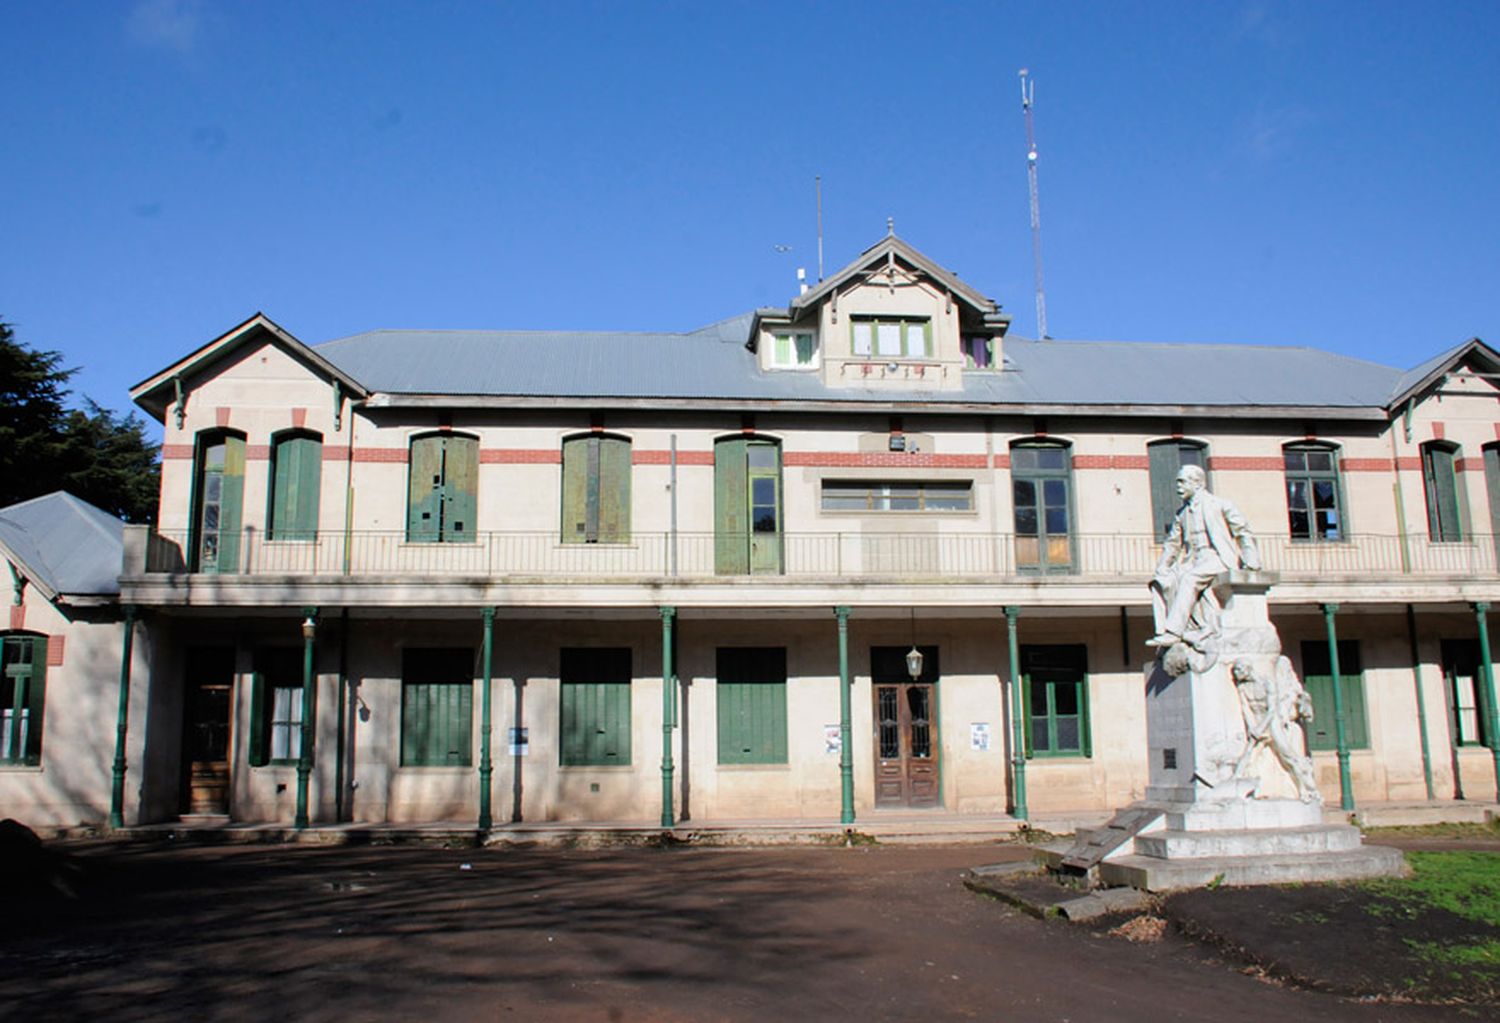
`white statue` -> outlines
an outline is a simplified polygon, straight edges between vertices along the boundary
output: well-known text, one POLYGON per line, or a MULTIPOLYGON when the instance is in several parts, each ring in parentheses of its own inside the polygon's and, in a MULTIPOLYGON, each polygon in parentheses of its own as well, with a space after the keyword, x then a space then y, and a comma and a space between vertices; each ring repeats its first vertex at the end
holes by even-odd
POLYGON ((1219 629, 1220 605, 1211 588, 1217 577, 1234 569, 1259 570, 1260 564, 1258 549, 1245 517, 1233 503, 1206 490, 1206 477, 1201 466, 1183 466, 1174 483, 1182 501, 1165 540, 1163 552, 1150 583, 1156 632, 1146 645, 1171 649, 1180 642, 1213 658, 1219 629))
POLYGON ((1299 797, 1305 803, 1321 803, 1322 798, 1316 786, 1312 759, 1304 752, 1302 732, 1296 727, 1299 721, 1311 722, 1313 717, 1312 701, 1285 656, 1278 656, 1270 678, 1258 673, 1251 657, 1242 657, 1233 664, 1231 674, 1240 697, 1246 728, 1246 746, 1234 768, 1233 779, 1243 778, 1259 749, 1269 749, 1295 783, 1299 797))

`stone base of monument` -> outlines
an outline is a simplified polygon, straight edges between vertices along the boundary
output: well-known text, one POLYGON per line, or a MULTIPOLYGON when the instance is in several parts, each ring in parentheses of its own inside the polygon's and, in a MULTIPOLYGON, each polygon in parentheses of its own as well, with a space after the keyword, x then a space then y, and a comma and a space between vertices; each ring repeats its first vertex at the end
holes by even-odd
POLYGON ((1047 858, 1060 870, 1091 875, 1104 885, 1127 885, 1157 891, 1217 884, 1241 885, 1342 880, 1402 874, 1406 866, 1399 850, 1363 845, 1360 830, 1348 824, 1324 824, 1322 801, 1297 799, 1292 781, 1279 766, 1266 764, 1265 779, 1235 775, 1247 746, 1244 714, 1230 669, 1238 661, 1269 678, 1281 653, 1279 636, 1269 620, 1266 595, 1274 579, 1265 573, 1237 572, 1222 578, 1215 592, 1223 610, 1214 644, 1201 649, 1180 644, 1146 667, 1146 688, 1149 783, 1144 799, 1117 812, 1104 828, 1080 832, 1070 849, 1053 851, 1047 858))

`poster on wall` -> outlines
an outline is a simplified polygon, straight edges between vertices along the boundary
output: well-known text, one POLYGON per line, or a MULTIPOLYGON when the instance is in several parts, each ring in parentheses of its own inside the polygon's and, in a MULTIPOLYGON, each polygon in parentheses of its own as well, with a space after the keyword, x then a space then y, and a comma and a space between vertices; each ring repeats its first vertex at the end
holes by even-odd
POLYGON ((517 728, 509 728, 509 752, 511 756, 527 756, 529 748, 529 729, 525 727, 517 728))
POLYGON ((989 722, 973 722, 971 726, 971 751, 984 752, 990 750, 991 734, 989 722))
POLYGON ((842 746, 841 737, 841 727, 837 724, 825 724, 824 729, 825 755, 838 755, 841 751, 842 746))

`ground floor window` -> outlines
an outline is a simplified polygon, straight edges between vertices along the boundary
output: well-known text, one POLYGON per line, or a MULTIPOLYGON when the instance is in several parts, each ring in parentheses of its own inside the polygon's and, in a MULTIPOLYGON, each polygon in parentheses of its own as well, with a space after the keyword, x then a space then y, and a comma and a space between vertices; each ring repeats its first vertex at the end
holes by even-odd
POLYGON ((468 766, 472 764, 472 714, 474 667, 474 651, 470 648, 409 648, 403 651, 401 757, 401 766, 468 766))
POLYGON ((1080 644, 1022 646, 1020 651, 1026 712, 1026 752, 1028 756, 1091 756, 1091 732, 1089 720, 1086 646, 1080 644))
POLYGON ((256 653, 252 692, 252 711, 249 761, 253 767, 271 763, 295 763, 301 754, 301 728, 303 701, 303 651, 299 648, 264 648, 256 653))
POLYGON ((40 764, 46 665, 46 637, 9 634, 0 637, 0 763, 34 765, 40 764))
POLYGON ((561 693, 560 763, 564 766, 618 766, 631 764, 631 696, 632 656, 630 648, 563 648, 560 652, 559 676, 561 693))
POLYGON ((1485 685, 1485 676, 1480 660, 1480 648, 1477 640, 1443 640, 1442 645, 1443 670, 1449 699, 1454 744, 1460 746, 1491 746, 1484 715, 1481 687, 1485 685))
POLYGON ((716 697, 718 734, 718 759, 720 764, 783 764, 788 763, 786 695, 786 651, 784 647, 734 648, 717 649, 716 697))
MULTIPOLYGON (((1332 673, 1328 644, 1324 641, 1305 641, 1302 645, 1303 684, 1313 702, 1314 720, 1305 726, 1309 751, 1337 750, 1337 730, 1332 673)), ((1347 744, 1350 749, 1366 749, 1370 746, 1364 682, 1358 640, 1339 640, 1338 647, 1341 686, 1345 711, 1347 744)))

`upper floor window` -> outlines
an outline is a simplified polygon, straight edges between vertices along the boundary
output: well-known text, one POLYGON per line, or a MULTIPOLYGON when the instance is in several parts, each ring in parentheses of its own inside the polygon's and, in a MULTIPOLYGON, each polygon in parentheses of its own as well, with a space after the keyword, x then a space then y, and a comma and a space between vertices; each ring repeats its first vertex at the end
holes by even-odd
POLYGON ((818 353, 814 334, 810 332, 780 332, 772 336, 771 365, 778 368, 812 368, 816 366, 818 353))
POLYGON ((1346 533, 1341 505, 1341 484, 1338 471, 1338 450, 1330 446, 1310 444, 1292 444, 1283 448, 1290 535, 1292 539, 1337 541, 1344 539, 1346 533))
POLYGON ((562 510, 562 543, 625 543, 630 539, 631 479, 631 442, 623 438, 599 434, 567 438, 563 443, 562 510))
POLYGON ((427 543, 450 542, 468 543, 476 541, 478 439, 460 434, 439 433, 416 437, 412 440, 410 450, 409 495, 406 537, 409 542, 427 543))
POLYGON ((39 765, 43 730, 47 637, 22 634, 0 635, 0 764, 39 765))
POLYGON ((271 446, 271 472, 270 504, 267 521, 267 539, 280 541, 311 541, 316 539, 318 525, 322 444, 320 435, 307 432, 291 432, 276 435, 271 446))
POLYGON ((880 358, 915 358, 930 357, 932 353, 931 322, 926 318, 855 318, 851 320, 853 355, 880 358))
POLYGON ((246 446, 244 436, 218 431, 199 434, 195 459, 193 527, 193 570, 210 573, 229 573, 238 571, 243 505, 246 446))
POLYGON ((1011 467, 1017 568, 1022 571, 1065 572, 1072 569, 1071 488, 1071 463, 1069 446, 1063 444, 1046 442, 1024 442, 1011 448, 1011 467))
POLYGON ((824 511, 910 511, 917 512, 968 511, 973 509, 972 483, 968 481, 893 481, 823 480, 821 506, 824 511))
POLYGON ((989 336, 979 335, 971 335, 962 337, 960 344, 966 368, 977 369, 995 369, 995 339, 989 336))
POLYGON ((1429 537, 1434 542, 1450 542, 1463 540, 1462 512, 1457 470, 1459 450, 1455 445, 1438 442, 1430 442, 1422 446, 1421 453, 1429 537))
POLYGON ((1161 541, 1170 529, 1181 501, 1176 492, 1176 478, 1183 467, 1191 465, 1207 470, 1207 447, 1200 443, 1178 439, 1148 443, 1148 457, 1154 538, 1161 541))

